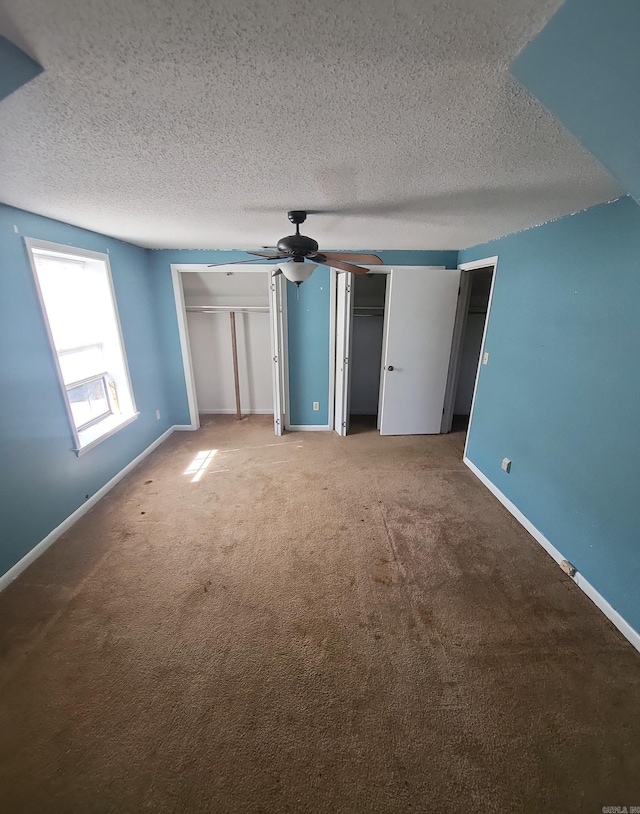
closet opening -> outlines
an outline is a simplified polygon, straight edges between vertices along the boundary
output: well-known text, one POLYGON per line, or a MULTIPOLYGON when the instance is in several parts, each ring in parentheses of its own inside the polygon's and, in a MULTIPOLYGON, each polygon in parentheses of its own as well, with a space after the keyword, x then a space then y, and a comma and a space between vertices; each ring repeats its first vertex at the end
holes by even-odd
POLYGON ((286 329, 286 316, 283 304, 281 280, 272 277, 270 268, 258 266, 239 268, 220 266, 213 269, 199 265, 172 267, 176 305, 192 428, 199 426, 199 416, 210 414, 234 415, 238 420, 253 414, 274 415, 274 433, 279 436, 283 432, 286 401, 286 353, 283 340, 286 329))
POLYGON ((341 272, 336 274, 335 395, 334 429, 340 435, 380 430, 383 381, 382 370, 387 319, 388 271, 376 269, 365 275, 354 275, 341 272))
POLYGON ((462 433, 465 437, 470 423, 477 380, 481 368, 486 329, 492 294, 497 258, 491 258, 487 260, 461 266, 461 287, 455 327, 443 424, 443 431, 462 433))
POLYGON ((353 276, 353 310, 351 340, 351 373, 349 381, 349 434, 378 429, 379 423, 381 371, 382 365, 387 274, 383 273, 369 275, 353 276))

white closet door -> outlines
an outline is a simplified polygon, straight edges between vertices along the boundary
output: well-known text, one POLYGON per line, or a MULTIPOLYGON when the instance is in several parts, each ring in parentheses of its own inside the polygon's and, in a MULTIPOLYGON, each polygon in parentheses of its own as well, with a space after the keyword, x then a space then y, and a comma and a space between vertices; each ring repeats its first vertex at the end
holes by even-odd
POLYGON ((337 284, 336 321, 336 389, 335 396, 334 429, 341 436, 347 435, 349 427, 350 397, 350 370, 352 311, 352 274, 348 272, 340 272, 336 274, 337 284))
POLYGON ((284 292, 283 275, 271 279, 269 286, 271 335, 272 369, 274 416, 274 434, 278 436, 282 435, 284 427, 284 416, 286 400, 285 395, 285 375, 286 368, 284 330, 285 319, 283 310, 284 304, 284 292))
POLYGON ((429 267, 399 267, 391 271, 388 280, 385 347, 383 353, 383 375, 381 399, 380 431, 382 435, 432 434, 440 432, 460 277, 460 271, 429 267))

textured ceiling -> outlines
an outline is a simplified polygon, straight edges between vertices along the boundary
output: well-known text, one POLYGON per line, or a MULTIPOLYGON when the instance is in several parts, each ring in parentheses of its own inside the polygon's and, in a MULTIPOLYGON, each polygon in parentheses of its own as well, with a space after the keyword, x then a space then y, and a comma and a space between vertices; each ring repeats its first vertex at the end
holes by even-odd
POLYGON ((508 74, 508 64, 558 7, 558 0, 226 0, 0 0, 0 27, 44 66, 46 72, 0 103, 0 199, 6 203, 152 247, 256 248, 292 231, 284 213, 291 208, 330 208, 342 214, 310 217, 304 229, 326 248, 459 248, 518 230, 617 196, 620 190, 605 172, 508 74))

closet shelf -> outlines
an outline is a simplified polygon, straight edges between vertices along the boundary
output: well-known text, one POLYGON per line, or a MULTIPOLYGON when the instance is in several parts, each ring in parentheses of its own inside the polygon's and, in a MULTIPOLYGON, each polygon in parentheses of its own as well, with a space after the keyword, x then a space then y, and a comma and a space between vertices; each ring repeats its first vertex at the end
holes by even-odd
POLYGON ((248 313, 257 312, 269 313, 269 306, 249 306, 241 305, 237 306, 225 305, 187 306, 185 311, 190 312, 207 313, 230 312, 250 312, 248 313))

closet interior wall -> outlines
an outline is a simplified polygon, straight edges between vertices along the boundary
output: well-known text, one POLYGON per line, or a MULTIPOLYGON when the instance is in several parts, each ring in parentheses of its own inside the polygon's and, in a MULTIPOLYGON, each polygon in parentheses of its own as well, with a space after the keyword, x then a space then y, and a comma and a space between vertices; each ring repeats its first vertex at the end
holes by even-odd
POLYGON ((352 336, 350 390, 350 415, 377 415, 378 411, 382 355, 385 298, 387 278, 387 274, 373 274, 369 276, 354 276, 352 336))
POLYGON ((273 414, 272 364, 270 345, 269 287, 269 272, 213 272, 183 272, 182 277, 190 347, 199 413, 236 414, 236 402, 230 312, 235 314, 240 402, 243 415, 254 413, 273 414))
POLYGON ((469 416, 471 408, 475 383, 478 367, 484 329, 486 319, 493 272, 493 268, 471 271, 471 290, 460 357, 460 366, 454 406, 454 415, 469 416))

